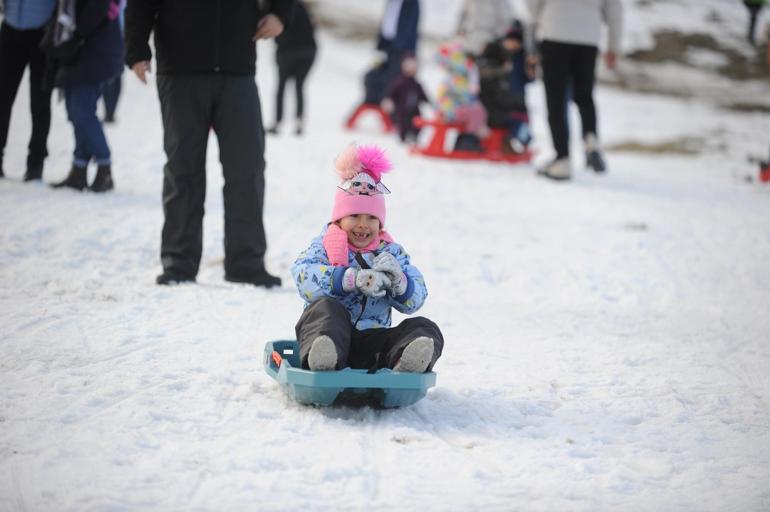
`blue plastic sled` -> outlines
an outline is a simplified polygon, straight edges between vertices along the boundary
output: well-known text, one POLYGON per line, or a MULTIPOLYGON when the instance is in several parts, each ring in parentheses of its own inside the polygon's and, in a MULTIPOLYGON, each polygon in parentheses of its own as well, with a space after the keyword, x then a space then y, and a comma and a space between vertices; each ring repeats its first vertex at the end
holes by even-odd
POLYGON ((281 340, 265 343, 264 362, 265 371, 280 384, 293 399, 301 404, 327 406, 334 404, 357 405, 370 405, 376 407, 391 408, 411 405, 426 396, 427 389, 435 385, 437 375, 433 372, 421 373, 407 373, 395 372, 389 369, 381 369, 374 373, 369 373, 365 370, 347 368, 337 371, 327 371, 319 372, 301 369, 298 341, 291 340, 281 340))

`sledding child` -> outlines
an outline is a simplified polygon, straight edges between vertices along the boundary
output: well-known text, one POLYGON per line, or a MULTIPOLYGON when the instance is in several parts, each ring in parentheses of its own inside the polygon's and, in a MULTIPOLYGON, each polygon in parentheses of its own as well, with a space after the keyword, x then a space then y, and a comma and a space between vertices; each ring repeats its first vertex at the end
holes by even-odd
POLYGON ((415 142, 419 133, 419 129, 413 122, 414 117, 420 116, 420 105, 430 102, 422 86, 416 78, 418 64, 415 56, 407 55, 401 62, 401 73, 389 86, 382 103, 382 107, 385 112, 391 114, 398 130, 401 142, 408 141, 415 142))
POLYGON ((391 328, 391 307, 405 314, 412 314, 421 307, 428 294, 422 275, 403 248, 385 231, 386 209, 384 194, 390 193, 381 181, 382 174, 390 170, 391 164, 382 150, 375 146, 350 145, 336 160, 336 169, 342 180, 335 194, 331 220, 293 264, 292 273, 301 296, 307 304, 295 328, 303 367, 316 371, 341 369, 346 367, 372 369, 387 368, 402 372, 429 372, 443 351, 443 337, 437 325, 424 317, 412 317, 391 328))
POLYGON ((437 108, 444 121, 461 123, 462 128, 455 145, 455 150, 465 150, 479 152, 484 151, 480 141, 489 134, 486 111, 478 97, 479 86, 478 81, 478 70, 472 56, 466 52, 459 41, 451 41, 441 45, 438 51, 437 58, 439 65, 448 73, 439 88, 437 96, 437 108))
POLYGON ((478 60, 480 79, 480 100, 488 112, 488 126, 505 128, 508 133, 507 141, 510 145, 503 148, 519 153, 525 150, 531 140, 525 94, 525 86, 533 79, 527 68, 524 42, 523 25, 515 19, 504 36, 487 44, 478 60))

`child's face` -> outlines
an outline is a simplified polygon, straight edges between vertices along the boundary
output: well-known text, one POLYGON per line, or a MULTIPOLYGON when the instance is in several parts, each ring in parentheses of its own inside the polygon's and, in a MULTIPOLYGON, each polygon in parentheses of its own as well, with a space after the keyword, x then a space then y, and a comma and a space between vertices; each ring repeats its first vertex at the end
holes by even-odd
POLYGON ((338 221, 340 228, 347 233, 348 241, 354 246, 358 248, 363 248, 371 243, 379 232, 380 228, 380 223, 377 217, 367 214, 357 214, 344 217, 338 221))

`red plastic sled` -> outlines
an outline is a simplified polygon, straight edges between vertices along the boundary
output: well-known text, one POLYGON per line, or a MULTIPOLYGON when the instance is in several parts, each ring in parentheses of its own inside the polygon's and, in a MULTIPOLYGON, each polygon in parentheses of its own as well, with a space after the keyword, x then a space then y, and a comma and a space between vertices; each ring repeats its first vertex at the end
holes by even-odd
POLYGON ((362 103, 356 109, 349 117, 344 126, 349 130, 353 130, 361 115, 367 112, 372 112, 379 116, 382 123, 384 133, 393 131, 393 124, 389 115, 376 104, 362 103))
POLYGON ((414 146, 410 149, 412 153, 433 157, 464 160, 486 160, 498 162, 520 163, 529 162, 534 154, 528 149, 521 153, 509 153, 502 150, 504 139, 507 131, 503 128, 492 128, 489 135, 480 142, 486 151, 481 152, 452 150, 445 148, 447 133, 450 129, 460 133, 462 125, 458 123, 445 122, 441 120, 427 120, 416 116, 414 120, 415 126, 422 128, 427 126, 432 127, 432 137, 425 147, 414 146))

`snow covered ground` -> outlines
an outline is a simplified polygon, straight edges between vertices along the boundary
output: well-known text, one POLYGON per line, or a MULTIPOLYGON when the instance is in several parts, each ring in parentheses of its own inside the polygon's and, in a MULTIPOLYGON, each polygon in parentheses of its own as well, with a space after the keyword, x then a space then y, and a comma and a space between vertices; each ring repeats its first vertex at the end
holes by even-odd
MULTIPOLYGON (((321 34, 322 49, 309 85, 307 136, 269 138, 265 220, 269 245, 267 265, 284 279, 283 289, 267 291, 223 282, 221 176, 215 139, 210 140, 204 255, 198 285, 157 287, 163 155, 157 93, 127 74, 117 126, 107 128, 115 163, 116 192, 104 195, 52 190, 42 184, 21 184, 29 125, 27 89, 22 89, 15 106, 0 197, 0 510, 505 510, 760 511, 770 509, 770 187, 743 180, 754 169, 745 161, 746 153, 765 154, 770 123, 767 115, 718 110, 708 104, 600 87, 596 96, 605 144, 705 136, 710 143, 696 156, 609 152, 610 173, 600 178, 580 169, 570 184, 556 184, 536 178, 532 166, 437 161, 409 155, 407 149, 365 122, 362 132, 343 132, 341 122, 360 95, 360 76, 372 49, 321 34), (431 296, 420 314, 436 320, 446 336, 445 354, 437 365, 438 383, 419 404, 399 410, 302 407, 289 400, 260 368, 265 341, 290 337, 302 307, 288 270, 295 257, 319 231, 330 210, 334 187, 333 158, 352 140, 383 145, 396 164, 387 181, 390 230, 424 272, 431 296)), ((71 163, 72 135, 61 104, 55 104, 45 182, 62 179, 71 163)), ((542 89, 537 83, 528 91, 540 160, 550 156, 542 89)), ((266 120, 272 119, 274 77, 268 43, 261 43, 260 84, 266 120)), ((440 76, 426 57, 422 74, 430 90, 440 76)))

